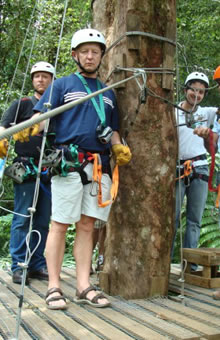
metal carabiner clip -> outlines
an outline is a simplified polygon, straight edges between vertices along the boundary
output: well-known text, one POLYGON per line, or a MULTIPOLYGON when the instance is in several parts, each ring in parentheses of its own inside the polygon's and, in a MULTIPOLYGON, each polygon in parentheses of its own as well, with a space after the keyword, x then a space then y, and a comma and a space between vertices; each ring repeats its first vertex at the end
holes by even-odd
POLYGON ((96 197, 98 194, 98 183, 97 182, 93 180, 91 185, 90 194, 92 197, 96 197), (96 186, 96 190, 94 188, 95 184, 96 186), (95 190, 95 192, 93 191, 95 190))

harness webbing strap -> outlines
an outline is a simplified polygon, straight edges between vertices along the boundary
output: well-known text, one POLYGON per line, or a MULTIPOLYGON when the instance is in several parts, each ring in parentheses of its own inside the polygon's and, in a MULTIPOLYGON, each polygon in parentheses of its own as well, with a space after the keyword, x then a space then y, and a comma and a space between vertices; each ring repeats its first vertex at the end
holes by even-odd
POLYGON ((101 207, 105 207, 110 204, 114 201, 116 197, 118 192, 119 178, 119 172, 118 165, 116 165, 113 171, 112 178, 112 184, 110 192, 111 196, 111 199, 104 202, 102 202, 102 187, 101 183, 102 173, 102 166, 99 160, 100 160, 100 156, 97 154, 93 154, 94 161, 93 166, 93 181, 97 183, 98 185, 98 206, 101 207))
POLYGON ((188 177, 192 172, 192 161, 190 160, 186 160, 183 165, 184 167, 184 171, 183 175, 179 176, 181 177, 176 178, 176 180, 183 179, 181 178, 188 177))

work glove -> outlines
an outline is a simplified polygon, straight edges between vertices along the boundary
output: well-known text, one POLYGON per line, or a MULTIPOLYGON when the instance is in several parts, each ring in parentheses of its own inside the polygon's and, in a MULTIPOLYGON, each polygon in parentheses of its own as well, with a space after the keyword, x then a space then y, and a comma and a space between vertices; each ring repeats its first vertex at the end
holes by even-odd
POLYGON ((13 135, 13 139, 16 141, 24 142, 28 142, 29 140, 29 136, 34 136, 38 134, 39 132, 39 128, 40 128, 39 124, 35 124, 23 130, 18 132, 13 135))
POLYGON ((118 164, 120 166, 127 164, 131 159, 132 155, 130 149, 127 145, 119 144, 114 144, 112 147, 112 151, 115 156, 116 160, 116 164, 118 164))
POLYGON ((0 158, 4 158, 6 156, 8 148, 8 141, 5 137, 4 139, 0 140, 0 158))

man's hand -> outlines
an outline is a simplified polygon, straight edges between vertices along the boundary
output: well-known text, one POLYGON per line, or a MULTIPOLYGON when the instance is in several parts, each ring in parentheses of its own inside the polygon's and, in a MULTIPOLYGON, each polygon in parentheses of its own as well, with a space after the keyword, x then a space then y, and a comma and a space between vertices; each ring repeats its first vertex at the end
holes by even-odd
POLYGON ((8 148, 8 141, 5 137, 4 139, 0 140, 0 158, 4 158, 6 156, 8 148))
POLYGON ((112 151, 116 158, 116 164, 118 164, 120 166, 127 164, 131 159, 132 155, 130 150, 128 146, 121 144, 114 144, 112 147, 112 151))
POLYGON ((200 126, 196 128, 195 128, 193 132, 195 134, 202 138, 207 139, 209 136, 210 129, 207 127, 200 126))
POLYGON ((18 132, 13 135, 13 139, 16 141, 24 142, 28 142, 29 140, 29 136, 34 136, 38 134, 40 129, 40 125, 39 124, 35 124, 23 130, 18 132))

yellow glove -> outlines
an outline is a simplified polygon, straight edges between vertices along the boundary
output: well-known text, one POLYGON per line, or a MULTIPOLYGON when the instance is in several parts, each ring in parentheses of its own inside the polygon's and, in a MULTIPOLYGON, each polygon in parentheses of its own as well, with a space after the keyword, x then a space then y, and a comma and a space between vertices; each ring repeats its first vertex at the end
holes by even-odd
POLYGON ((5 137, 4 139, 0 140, 0 158, 4 158, 6 156, 8 148, 8 141, 5 137))
POLYGON ((112 147, 112 151, 114 154, 116 158, 116 164, 118 164, 120 166, 127 164, 131 159, 132 155, 130 150, 129 147, 122 144, 114 144, 112 147))
POLYGON ((38 134, 39 130, 39 124, 35 124, 23 130, 18 132, 13 135, 13 139, 16 141, 24 142, 28 142, 29 140, 29 136, 34 136, 38 134))

